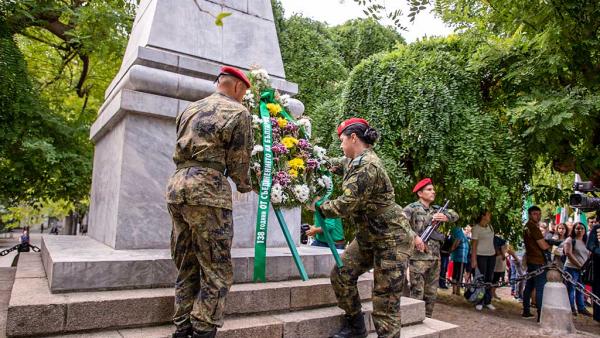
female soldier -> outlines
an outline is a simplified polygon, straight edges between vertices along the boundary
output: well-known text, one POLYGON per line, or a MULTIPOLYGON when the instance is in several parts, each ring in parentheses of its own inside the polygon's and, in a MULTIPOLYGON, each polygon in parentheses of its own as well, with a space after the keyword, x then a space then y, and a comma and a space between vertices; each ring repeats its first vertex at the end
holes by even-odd
POLYGON ((345 311, 345 323, 334 338, 367 336, 357 285, 358 276, 374 268, 373 309, 372 317, 379 337, 400 337, 400 298, 407 265, 414 246, 420 251, 424 250, 424 243, 411 229, 401 207, 395 204, 393 187, 381 161, 371 148, 378 138, 378 132, 363 119, 352 118, 341 123, 337 130, 343 152, 348 161, 344 169, 343 194, 336 199, 325 202, 317 209, 325 217, 331 218, 340 217, 352 219, 357 226, 356 237, 348 246, 342 256, 344 266, 340 269, 336 265, 331 272, 331 282, 337 298, 339 307, 345 311))

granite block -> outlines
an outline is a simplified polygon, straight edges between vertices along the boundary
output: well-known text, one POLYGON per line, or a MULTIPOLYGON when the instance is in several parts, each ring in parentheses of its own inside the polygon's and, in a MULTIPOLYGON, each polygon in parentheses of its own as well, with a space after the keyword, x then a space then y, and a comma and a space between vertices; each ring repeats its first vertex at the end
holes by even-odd
POLYGON ((217 331, 216 338, 235 338, 244 337, 279 338, 283 337, 283 327, 282 322, 271 316, 254 316, 250 317, 246 317, 231 319, 227 319, 222 329, 217 331))
POLYGON ((288 311, 290 307, 290 291, 291 287, 281 283, 269 283, 264 285, 248 284, 234 285, 231 290, 226 300, 226 314, 244 314, 265 312, 274 311, 288 311))
POLYGON ((223 32, 222 37, 223 41, 222 58, 223 62, 249 69, 251 65, 256 64, 266 69, 269 73, 278 77, 285 78, 283 63, 281 57, 277 35, 273 21, 268 21, 258 17, 247 15, 242 15, 234 12, 229 21, 223 27, 223 32))
POLYGON ((461 336, 458 329, 458 326, 453 324, 437 320, 430 318, 425 318, 422 323, 423 325, 432 330, 437 331, 440 338, 458 338, 461 336))
POLYGON ((248 14, 253 15, 266 20, 270 21, 274 21, 272 8, 270 0, 248 0, 248 11, 247 9, 248 14))

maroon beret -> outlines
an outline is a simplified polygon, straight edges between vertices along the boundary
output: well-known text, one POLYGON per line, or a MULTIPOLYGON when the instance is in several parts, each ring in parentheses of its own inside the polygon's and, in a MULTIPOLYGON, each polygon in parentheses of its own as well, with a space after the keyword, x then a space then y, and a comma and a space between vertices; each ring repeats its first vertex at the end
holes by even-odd
POLYGON ((353 124, 362 124, 368 127, 369 126, 368 122, 364 119, 360 118, 351 118, 344 121, 338 126, 337 131, 338 137, 341 136, 342 132, 348 127, 353 124))
POLYGON ((244 72, 234 67, 228 66, 224 66, 220 69, 220 73, 219 76, 222 75, 230 75, 235 77, 244 82, 247 87, 250 88, 251 84, 248 78, 244 72))
POLYGON ((432 184, 432 180, 430 178, 426 178, 424 179, 423 179, 416 184, 413 189, 412 192, 415 193, 419 191, 426 186, 432 184))

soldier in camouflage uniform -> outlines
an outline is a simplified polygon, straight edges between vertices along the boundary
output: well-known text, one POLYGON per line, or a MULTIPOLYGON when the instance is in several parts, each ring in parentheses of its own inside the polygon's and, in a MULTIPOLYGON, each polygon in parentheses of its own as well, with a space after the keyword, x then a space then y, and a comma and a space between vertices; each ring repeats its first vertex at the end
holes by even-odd
MULTIPOLYGON (((440 259, 440 246, 445 238, 442 234, 435 232, 427 243, 427 248, 425 252, 417 252, 410 259, 409 271, 410 285, 410 297, 415 299, 424 300, 426 304, 426 316, 431 318, 437 295, 437 289, 439 285, 440 259)), ((412 230, 419 234, 423 232, 432 219, 441 222, 456 222, 459 218, 458 214, 454 211, 450 209, 443 213, 435 213, 440 207, 432 204, 435 198, 435 191, 431 179, 427 178, 421 181, 415 186, 413 190, 417 195, 419 200, 410 204, 404 208, 404 212, 409 220, 412 230)))
POLYGON ((215 336, 217 327, 222 327, 225 298, 233 282, 233 276, 230 250, 233 236, 232 203, 231 189, 227 176, 234 180, 238 192, 250 192, 249 167, 253 139, 250 114, 240 102, 250 84, 245 74, 234 67, 223 67, 217 81, 217 92, 206 98, 191 104, 176 118, 177 143, 173 159, 177 168, 168 183, 166 197, 173 224, 171 239, 171 254, 178 271, 175 287, 175 307, 174 322, 177 328, 173 338, 209 338, 215 336))
POLYGON ((348 246, 342 256, 344 266, 340 269, 336 265, 331 272, 331 282, 337 298, 339 307, 345 311, 344 327, 333 337, 338 338, 367 336, 357 285, 358 276, 374 268, 373 309, 372 317, 379 337, 400 337, 400 300, 406 266, 415 246, 424 250, 424 244, 411 229, 401 207, 394 203, 394 189, 381 161, 371 148, 378 137, 377 131, 369 126, 364 119, 353 118, 342 123, 338 129, 338 135, 342 142, 341 146, 347 159, 343 184, 343 194, 336 199, 323 203, 318 210, 325 217, 339 217, 350 218, 357 227, 356 237, 348 246))

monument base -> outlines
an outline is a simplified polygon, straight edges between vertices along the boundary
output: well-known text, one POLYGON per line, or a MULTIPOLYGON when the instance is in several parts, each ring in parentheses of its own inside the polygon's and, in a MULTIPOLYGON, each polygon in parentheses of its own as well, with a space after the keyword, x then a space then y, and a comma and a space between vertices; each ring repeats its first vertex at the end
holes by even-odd
MULTIPOLYGON (((170 255, 170 250, 164 249, 116 250, 89 237, 77 236, 55 236, 50 235, 42 237, 42 258, 50 289, 52 293, 91 290, 111 290, 172 287, 176 278, 176 270, 170 255)), ((300 278, 289 248, 267 248, 266 271, 267 281, 281 281, 300 278)), ((335 263, 329 248, 302 246, 297 248, 309 278, 328 277, 335 263)), ((232 253, 234 283, 253 282, 254 248, 233 248, 232 253)))

